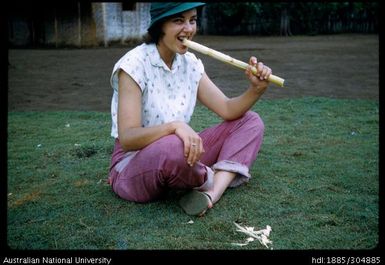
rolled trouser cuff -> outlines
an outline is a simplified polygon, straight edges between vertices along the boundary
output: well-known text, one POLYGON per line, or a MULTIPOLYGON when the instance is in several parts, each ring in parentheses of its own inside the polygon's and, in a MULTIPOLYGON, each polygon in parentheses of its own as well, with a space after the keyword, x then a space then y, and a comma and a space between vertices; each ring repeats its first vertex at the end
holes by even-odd
POLYGON ((240 163, 227 160, 223 160, 214 164, 212 168, 216 171, 226 171, 230 172, 237 173, 235 177, 230 184, 229 187, 236 187, 246 182, 248 182, 251 177, 249 173, 249 169, 247 166, 240 163))

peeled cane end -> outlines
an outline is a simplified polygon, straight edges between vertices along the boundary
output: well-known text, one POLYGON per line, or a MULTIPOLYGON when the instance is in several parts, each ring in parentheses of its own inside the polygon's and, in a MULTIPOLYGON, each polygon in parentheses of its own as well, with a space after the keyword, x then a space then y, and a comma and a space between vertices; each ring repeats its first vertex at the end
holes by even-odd
MULTIPOLYGON (((277 85, 281 87, 284 87, 284 82, 286 81, 282 78, 275 75, 271 74, 268 79, 268 81, 277 85)), ((257 75, 257 71, 256 67, 252 67, 251 70, 254 75, 257 75)))
POLYGON ((274 75, 270 75, 268 79, 270 82, 275 84, 281 87, 284 87, 284 84, 285 80, 284 79, 274 75))

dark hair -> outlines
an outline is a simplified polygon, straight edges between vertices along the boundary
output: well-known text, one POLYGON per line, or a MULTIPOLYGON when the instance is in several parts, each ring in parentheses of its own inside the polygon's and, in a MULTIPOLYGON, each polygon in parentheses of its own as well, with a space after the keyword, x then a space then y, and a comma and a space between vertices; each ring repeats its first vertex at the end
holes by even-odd
POLYGON ((167 17, 162 19, 161 19, 153 24, 147 31, 143 38, 145 43, 148 44, 153 43, 158 44, 159 40, 164 36, 164 33, 162 29, 163 23, 171 17, 167 17))

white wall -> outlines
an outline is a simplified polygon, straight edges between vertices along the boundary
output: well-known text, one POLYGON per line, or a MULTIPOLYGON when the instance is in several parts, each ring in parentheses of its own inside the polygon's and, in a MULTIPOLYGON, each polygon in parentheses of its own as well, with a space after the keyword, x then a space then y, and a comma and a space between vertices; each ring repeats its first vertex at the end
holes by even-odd
POLYGON ((105 47, 110 42, 114 42, 119 41, 123 42, 132 39, 138 39, 147 32, 147 28, 150 23, 150 3, 145 3, 137 2, 134 11, 122 11, 122 3, 92 3, 93 15, 96 26, 96 36, 99 43, 104 43, 105 47))
POLYGON ((150 23, 150 3, 136 3, 135 11, 123 11, 122 18, 122 29, 123 27, 122 39, 123 41, 134 38, 135 39, 140 38, 147 32, 147 28, 150 23))

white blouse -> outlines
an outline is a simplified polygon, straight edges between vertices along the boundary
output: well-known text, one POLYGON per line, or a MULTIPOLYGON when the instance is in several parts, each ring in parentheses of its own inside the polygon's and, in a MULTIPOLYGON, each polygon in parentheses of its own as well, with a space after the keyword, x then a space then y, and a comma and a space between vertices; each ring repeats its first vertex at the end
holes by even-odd
POLYGON ((120 69, 129 74, 138 85, 142 92, 142 127, 146 127, 153 126, 177 120, 180 121, 189 122, 193 113, 196 102, 198 85, 204 71, 204 67, 200 59, 197 59, 193 53, 187 52, 183 55, 177 54, 174 59, 171 71, 167 66, 160 56, 155 44, 142 44, 128 52, 115 64, 110 80, 113 91, 111 106, 112 125, 111 136, 117 139, 118 135, 117 124, 118 100, 118 74, 120 69))

